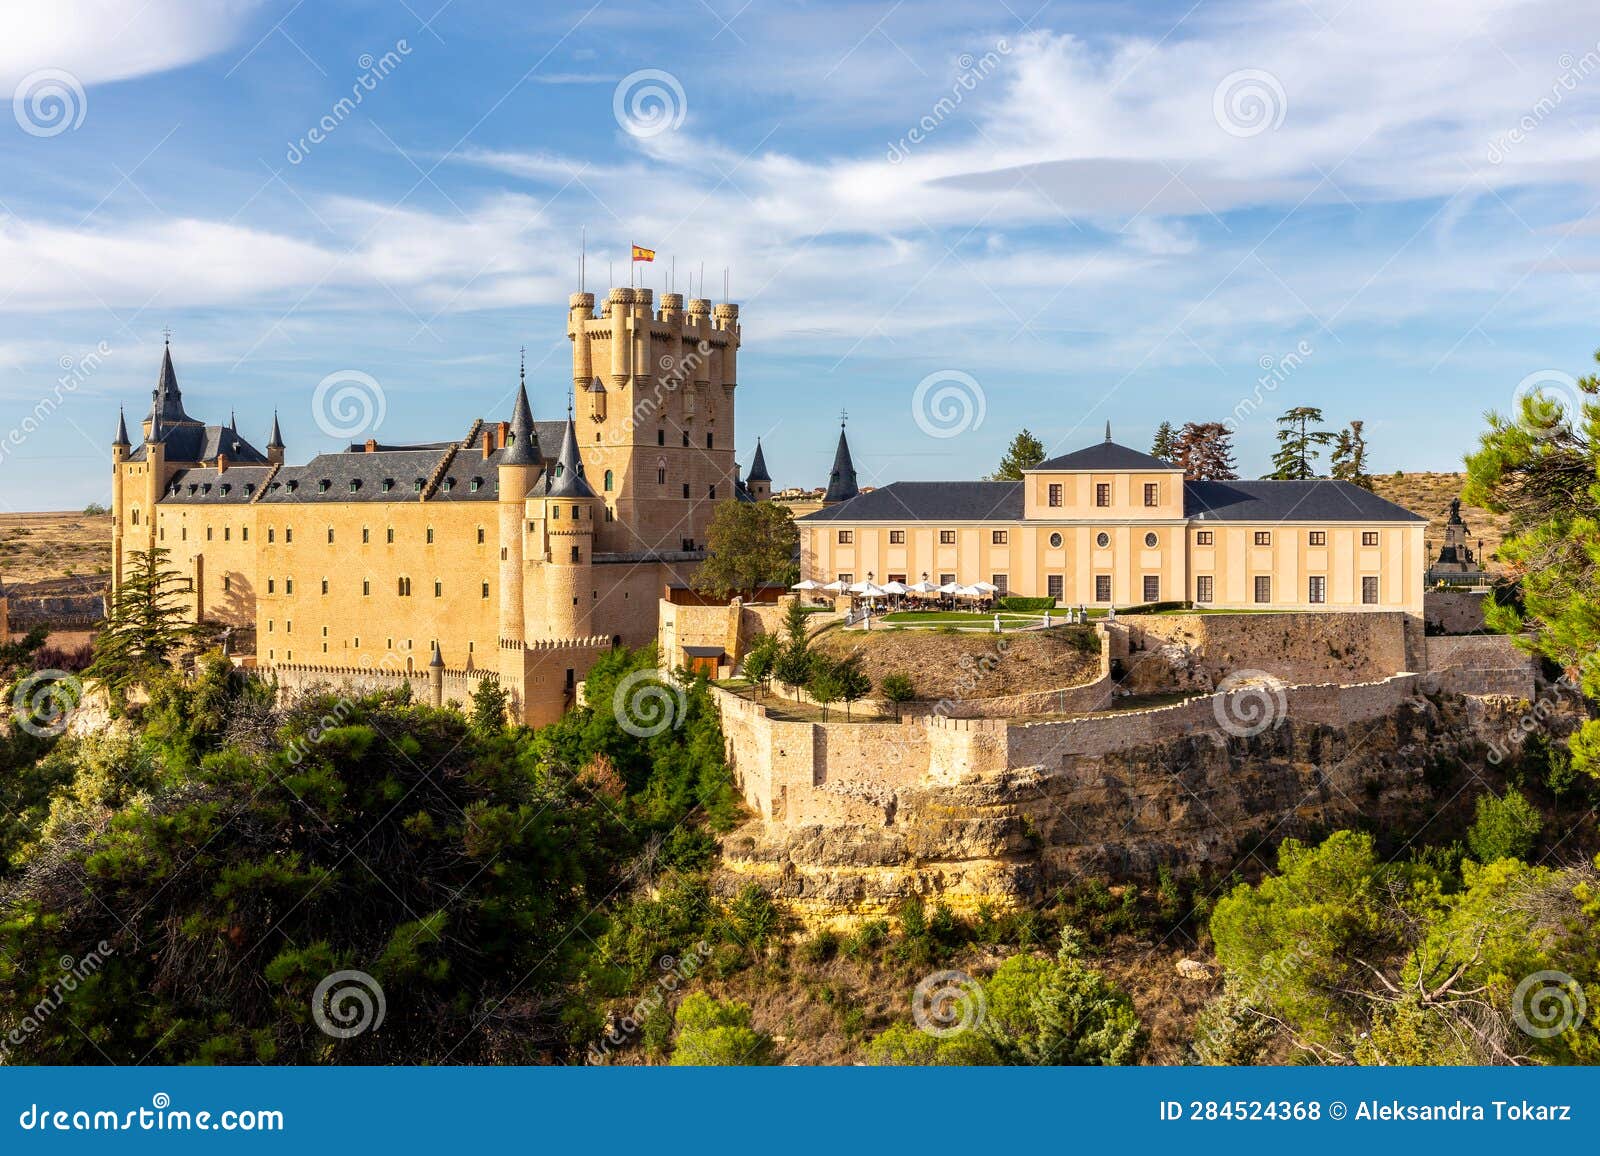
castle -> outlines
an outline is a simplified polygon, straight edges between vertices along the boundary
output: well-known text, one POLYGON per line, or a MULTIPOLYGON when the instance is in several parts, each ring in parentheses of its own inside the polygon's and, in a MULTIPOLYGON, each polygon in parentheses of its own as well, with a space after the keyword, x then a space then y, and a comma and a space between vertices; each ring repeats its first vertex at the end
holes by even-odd
POLYGON ((224 626, 239 661, 270 671, 338 682, 373 670, 419 676, 463 699, 486 676, 508 691, 519 719, 535 725, 560 717, 595 659, 614 645, 643 645, 656 637, 658 601, 665 587, 685 584, 703 555, 706 529, 717 501, 765 499, 771 488, 759 447, 746 485, 735 463, 738 305, 663 293, 657 309, 650 289, 613 288, 596 315, 593 293, 571 295, 566 328, 573 350, 573 399, 565 421, 536 421, 522 382, 509 420, 473 420, 459 439, 396 446, 370 440, 290 466, 276 416, 264 452, 248 442, 234 424, 207 425, 186 413, 168 345, 137 445, 120 417, 113 447, 113 591, 120 586, 133 552, 162 549, 184 578, 190 616, 224 626))

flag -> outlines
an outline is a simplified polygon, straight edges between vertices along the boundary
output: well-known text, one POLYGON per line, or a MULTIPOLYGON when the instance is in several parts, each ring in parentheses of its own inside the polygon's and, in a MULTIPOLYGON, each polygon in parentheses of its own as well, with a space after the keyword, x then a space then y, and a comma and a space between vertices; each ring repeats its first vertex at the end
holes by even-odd
POLYGON ((637 262, 653 262, 655 258, 655 250, 644 248, 635 244, 632 247, 632 261, 637 262))

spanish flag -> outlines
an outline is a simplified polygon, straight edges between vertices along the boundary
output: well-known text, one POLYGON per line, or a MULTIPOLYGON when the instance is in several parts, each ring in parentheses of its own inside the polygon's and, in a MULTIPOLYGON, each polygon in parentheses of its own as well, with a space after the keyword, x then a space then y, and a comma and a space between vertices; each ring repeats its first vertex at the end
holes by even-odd
POLYGON ((649 249, 633 244, 632 247, 632 262, 653 262, 655 258, 655 250, 649 249))

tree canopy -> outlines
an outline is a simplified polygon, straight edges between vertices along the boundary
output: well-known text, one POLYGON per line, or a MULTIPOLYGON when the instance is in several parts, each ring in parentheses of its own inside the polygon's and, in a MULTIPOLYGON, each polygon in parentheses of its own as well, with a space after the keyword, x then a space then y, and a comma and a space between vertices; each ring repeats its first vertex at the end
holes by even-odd
POLYGON ((694 574, 695 589, 722 599, 769 585, 791 586, 798 578, 797 556, 799 537, 790 508, 775 502, 744 502, 729 500, 717 504, 707 531, 707 556, 694 574))
POLYGON ((1045 459, 1046 450, 1042 442, 1025 427, 1015 435, 997 468, 987 479, 992 481, 1011 480, 1021 480, 1025 470, 1035 467, 1045 459))

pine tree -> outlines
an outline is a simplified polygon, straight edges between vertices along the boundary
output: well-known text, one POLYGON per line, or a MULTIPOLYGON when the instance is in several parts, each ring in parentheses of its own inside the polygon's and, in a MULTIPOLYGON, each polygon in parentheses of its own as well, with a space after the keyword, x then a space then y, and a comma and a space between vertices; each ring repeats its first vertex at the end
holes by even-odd
POLYGON ((471 724, 474 730, 484 734, 496 733, 504 728, 509 704, 509 693, 497 682, 484 677, 479 683, 472 696, 471 724))
MULTIPOLYGON (((1170 421, 1163 421, 1158 428, 1152 445, 1151 454, 1164 461, 1175 462, 1181 445, 1170 421)), ((1188 423, 1184 428, 1186 429, 1195 423, 1188 423)))
POLYGON ((1357 420, 1350 422, 1348 428, 1338 432, 1330 458, 1331 476, 1336 479, 1346 481, 1370 490, 1373 482, 1367 472, 1366 445, 1362 432, 1364 422, 1357 420))
POLYGON ((1277 435, 1280 447, 1273 459, 1274 471, 1269 477, 1279 480, 1298 480, 1316 477, 1315 463, 1319 455, 1319 447, 1334 443, 1338 436, 1331 431, 1316 428, 1324 419, 1321 409, 1314 407, 1294 407, 1277 419, 1281 428, 1277 435))
POLYGON ((1035 467, 1045 459, 1045 449, 1041 441, 1025 428, 1015 436, 997 469, 987 480, 995 481, 1023 479, 1023 471, 1035 467))
POLYGON ((848 720, 851 706, 871 692, 873 685, 872 679, 861 667, 860 655, 853 654, 836 664, 835 673, 839 681, 840 693, 839 698, 845 703, 848 720))
POLYGON ((1223 422, 1187 422, 1176 440, 1176 451, 1171 460, 1182 467, 1187 480, 1232 480, 1237 478, 1231 442, 1231 433, 1223 422))
POLYGON ((107 622, 95 639, 95 658, 85 673, 119 696, 134 684, 162 673, 171 659, 202 636, 201 628, 187 621, 183 574, 168 567, 169 550, 157 548, 130 553, 122 581, 115 593, 107 622))

